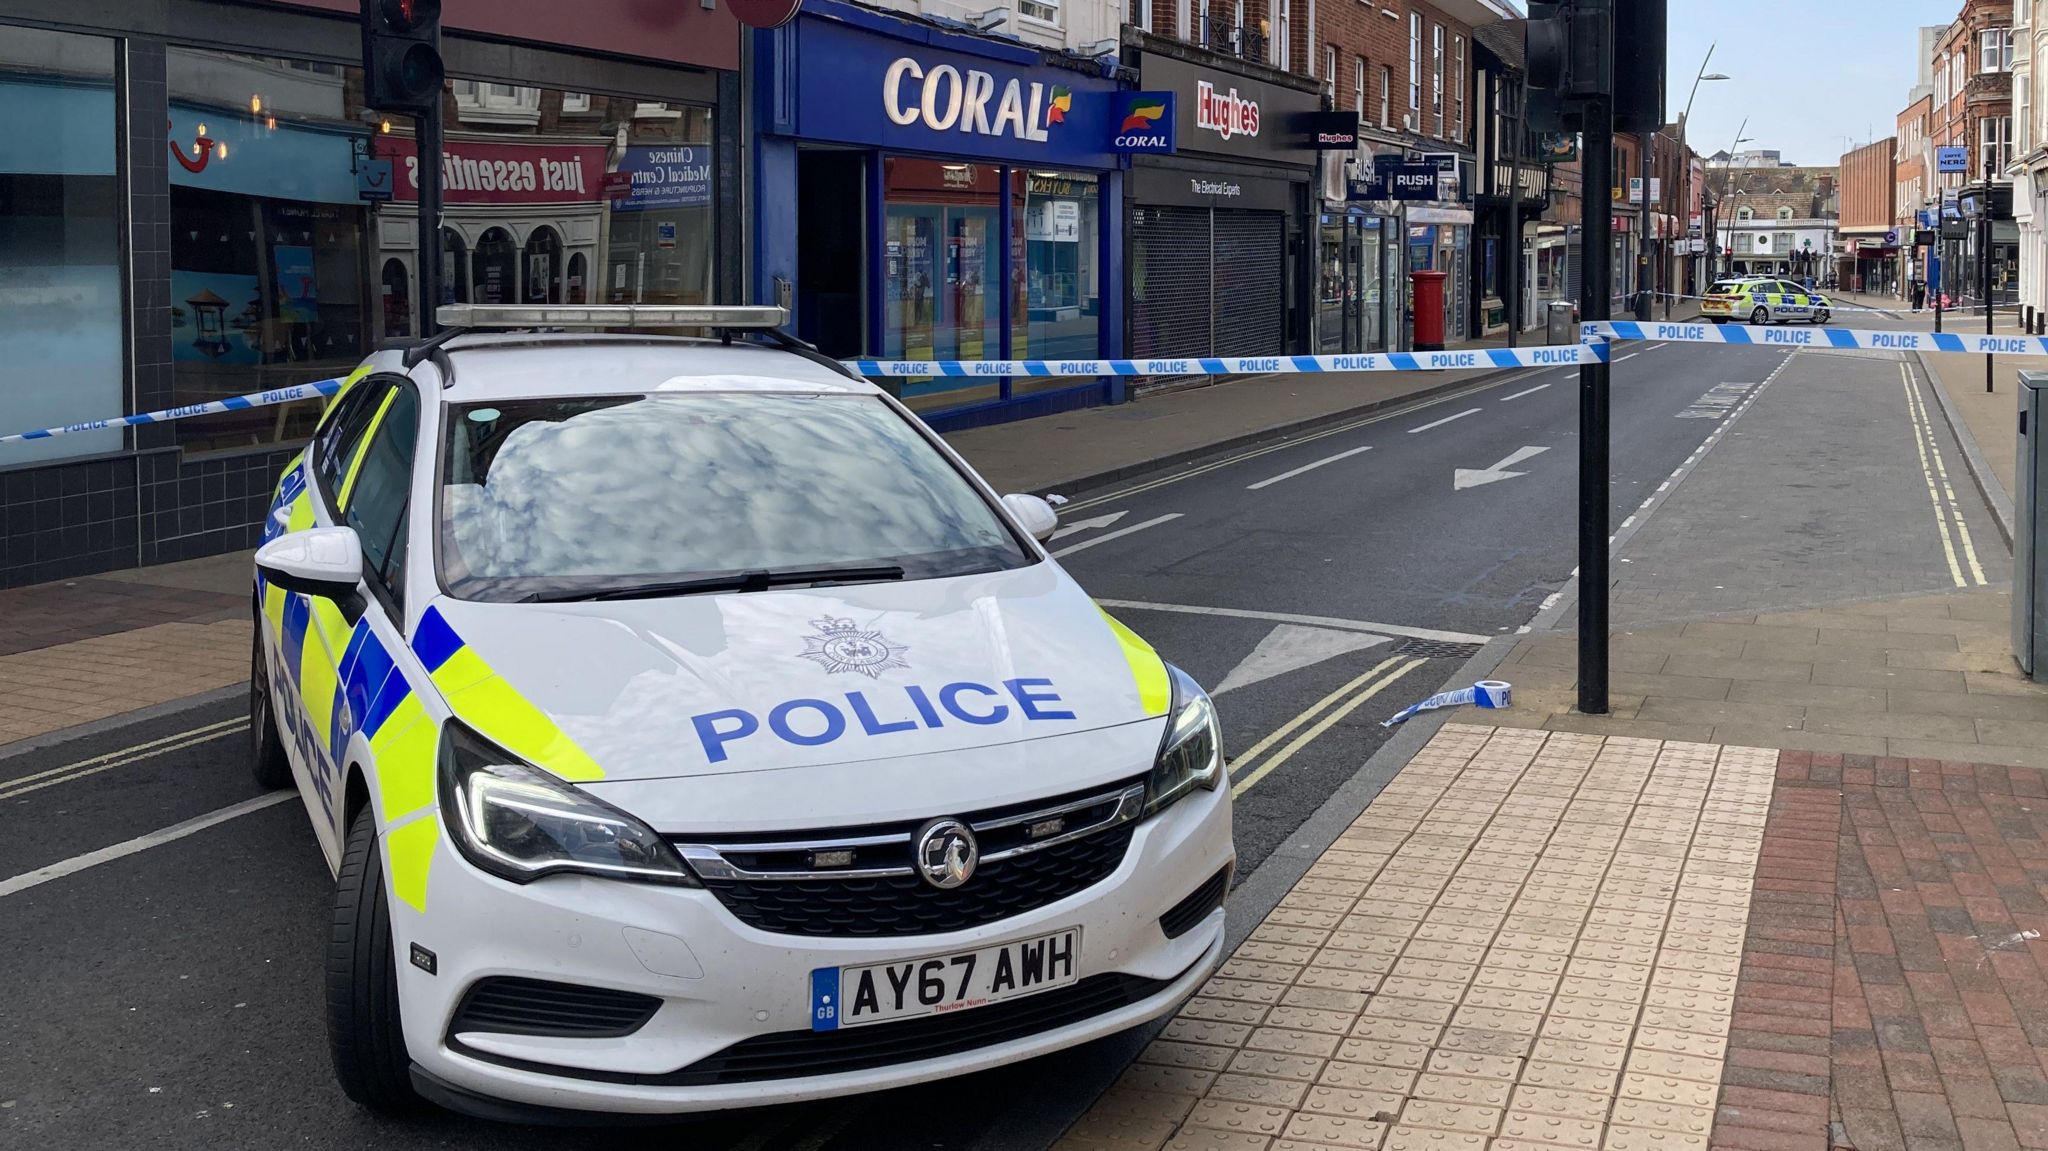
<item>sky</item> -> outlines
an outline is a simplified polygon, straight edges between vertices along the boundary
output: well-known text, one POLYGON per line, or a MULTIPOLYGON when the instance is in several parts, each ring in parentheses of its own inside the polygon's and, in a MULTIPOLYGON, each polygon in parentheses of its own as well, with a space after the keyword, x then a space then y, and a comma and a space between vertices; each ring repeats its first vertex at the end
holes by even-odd
POLYGON ((1784 160, 1805 165, 1834 165, 1850 149, 1891 136, 1915 79, 1919 26, 1950 23, 1962 9, 1960 0, 1669 0, 1667 122, 1678 120, 1710 44, 1714 46, 1708 71, 1728 74, 1730 81, 1700 83, 1687 130, 1688 143, 1703 156, 1729 148, 1746 116, 1744 149, 1778 149, 1784 160))

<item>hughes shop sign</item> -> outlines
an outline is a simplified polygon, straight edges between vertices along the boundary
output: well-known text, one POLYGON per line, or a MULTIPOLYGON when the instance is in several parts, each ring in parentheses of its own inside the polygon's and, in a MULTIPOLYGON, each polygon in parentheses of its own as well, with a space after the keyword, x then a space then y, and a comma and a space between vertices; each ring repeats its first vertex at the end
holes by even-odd
POLYGON ((777 53, 768 72, 776 93, 773 130, 779 134, 970 158, 1110 168, 1117 163, 1112 141, 1129 115, 1112 81, 1084 73, 1048 67, 1037 50, 923 30, 916 41, 884 34, 867 23, 895 28, 903 22, 862 15, 843 21, 804 16, 775 34, 788 51, 777 53))
POLYGON ((1316 144, 1311 114, 1321 111, 1318 93, 1296 89, 1147 52, 1140 64, 1140 84, 1147 90, 1172 91, 1176 96, 1174 118, 1178 130, 1177 151, 1207 153, 1263 162, 1310 166, 1316 162, 1316 144))

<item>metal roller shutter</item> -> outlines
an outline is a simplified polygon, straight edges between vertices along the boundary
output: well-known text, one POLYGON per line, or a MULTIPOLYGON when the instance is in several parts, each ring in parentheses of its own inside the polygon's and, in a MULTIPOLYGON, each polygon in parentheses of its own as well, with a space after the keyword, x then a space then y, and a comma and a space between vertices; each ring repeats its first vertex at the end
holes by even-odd
POLYGON ((1214 211, 1213 298, 1215 309, 1215 356, 1277 355, 1284 351, 1284 216, 1278 212, 1214 211))
POLYGON ((1134 209, 1132 269, 1135 281, 1132 303, 1132 357, 1210 355, 1211 315, 1210 210, 1199 208, 1145 207, 1134 209))

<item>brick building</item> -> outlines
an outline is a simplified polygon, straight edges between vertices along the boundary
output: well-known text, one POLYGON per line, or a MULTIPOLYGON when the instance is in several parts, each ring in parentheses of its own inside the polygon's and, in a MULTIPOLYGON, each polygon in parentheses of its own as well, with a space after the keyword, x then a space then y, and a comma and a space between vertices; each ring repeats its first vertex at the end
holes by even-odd
POLYGON ((1931 83, 1897 116, 1893 167, 1894 189, 1894 225, 1907 240, 1902 248, 1900 284, 1902 295, 1910 296, 1910 284, 1925 275, 1924 251, 1910 243, 1910 236, 1918 230, 1919 212, 1928 207, 1934 191, 1931 144, 1932 93, 1931 83))
POLYGON ((1900 277, 1897 213, 1895 205, 1897 138, 1885 138, 1843 155, 1840 171, 1839 247, 1836 253, 1836 276, 1845 288, 1856 291, 1883 290, 1900 277))
MULTIPOLYGON (((2013 59, 2012 0, 1966 0, 1956 20, 1937 39, 1932 63, 1934 88, 1929 133, 1933 146, 1967 148, 1967 171, 1935 174, 1935 183, 1946 205, 1967 186, 2011 185, 2006 172, 2012 161, 2013 59)), ((1982 268, 1975 228, 1964 238, 1942 240, 1944 289, 1963 299, 1978 296, 1982 268)), ((1988 258, 1995 296, 2010 296, 2017 288, 2017 229, 2009 215, 1993 222, 1988 258)))

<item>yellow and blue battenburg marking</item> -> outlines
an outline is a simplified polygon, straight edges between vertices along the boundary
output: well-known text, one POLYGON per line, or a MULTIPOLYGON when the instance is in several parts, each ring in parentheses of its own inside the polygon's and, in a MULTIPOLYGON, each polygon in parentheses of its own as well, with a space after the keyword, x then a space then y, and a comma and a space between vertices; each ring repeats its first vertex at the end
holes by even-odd
POLYGON ((554 721, 511 687, 450 626, 437 608, 427 609, 412 639, 412 648, 452 710, 489 739, 533 765, 571 782, 602 779, 605 772, 554 721))

